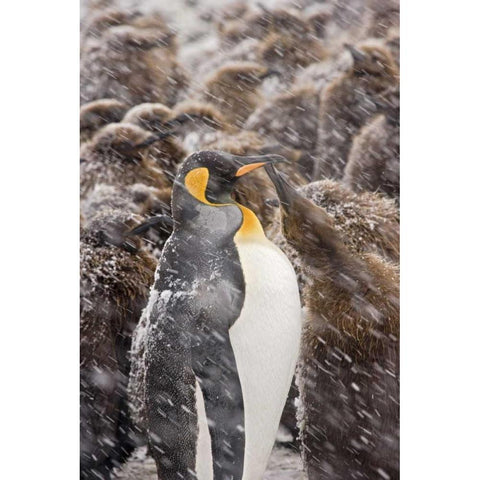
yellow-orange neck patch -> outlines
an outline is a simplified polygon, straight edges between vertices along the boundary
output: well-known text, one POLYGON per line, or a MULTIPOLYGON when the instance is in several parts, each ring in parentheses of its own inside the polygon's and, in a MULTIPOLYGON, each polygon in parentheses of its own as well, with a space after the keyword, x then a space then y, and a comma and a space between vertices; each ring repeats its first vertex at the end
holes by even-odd
POLYGON ((262 237, 263 238, 265 237, 263 229, 261 223, 253 211, 242 205, 236 203, 242 212, 243 216, 243 220, 242 224, 240 228, 237 232, 235 236, 235 240, 245 240, 262 237))
POLYGON ((209 171, 205 166, 200 168, 196 168, 188 172, 185 178, 185 185, 189 193, 195 198, 201 202, 208 205, 215 205, 208 201, 205 194, 209 176, 209 171))
POLYGON ((208 182, 209 174, 208 168, 204 167, 200 167, 192 170, 185 175, 185 185, 189 193, 199 201, 207 205, 215 207, 220 207, 230 205, 237 205, 241 210, 243 217, 243 221, 241 226, 235 235, 235 239, 253 239, 253 237, 265 237, 264 232, 261 224, 254 212, 246 207, 237 203, 219 204, 215 204, 209 201, 206 197, 206 190, 208 182))

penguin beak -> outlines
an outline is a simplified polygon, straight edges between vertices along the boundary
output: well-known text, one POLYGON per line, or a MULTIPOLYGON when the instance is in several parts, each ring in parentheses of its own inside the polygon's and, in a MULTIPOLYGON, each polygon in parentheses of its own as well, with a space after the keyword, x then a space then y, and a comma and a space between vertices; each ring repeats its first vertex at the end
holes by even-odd
POLYGON ((344 44, 344 46, 351 54, 354 60, 354 62, 360 62, 366 59, 366 55, 352 45, 350 44, 344 44))
POLYGON ((284 206, 287 211, 289 207, 291 207, 294 202, 295 198, 299 196, 299 195, 291 185, 287 182, 284 174, 278 171, 271 165, 267 165, 265 169, 267 173, 274 185, 277 192, 278 197, 282 206, 284 206))
POLYGON ((235 163, 241 167, 236 171, 235 177, 239 177, 244 175, 256 169, 264 166, 282 162, 288 162, 285 158, 279 155, 260 155, 258 156, 234 156, 233 158, 235 163))
POLYGON ((262 80, 271 76, 280 76, 281 74, 281 72, 279 70, 271 68, 269 68, 265 73, 259 76, 260 80, 261 78, 262 80))
POLYGON ((135 151, 140 149, 145 148, 153 144, 173 135, 175 133, 172 131, 165 131, 167 132, 163 132, 155 134, 149 137, 144 141, 140 143, 133 145, 127 149, 126 148, 126 152, 131 151, 135 151))

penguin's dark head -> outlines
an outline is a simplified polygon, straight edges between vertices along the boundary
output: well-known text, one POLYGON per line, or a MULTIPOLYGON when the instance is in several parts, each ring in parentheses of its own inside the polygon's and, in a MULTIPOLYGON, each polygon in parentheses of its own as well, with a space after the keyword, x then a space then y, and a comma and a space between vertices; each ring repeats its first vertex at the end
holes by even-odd
POLYGON ((201 202, 207 204, 213 204, 232 203, 231 195, 236 182, 241 177, 264 165, 287 161, 279 155, 240 156, 218 151, 201 151, 192 154, 184 161, 176 179, 176 185, 201 202))

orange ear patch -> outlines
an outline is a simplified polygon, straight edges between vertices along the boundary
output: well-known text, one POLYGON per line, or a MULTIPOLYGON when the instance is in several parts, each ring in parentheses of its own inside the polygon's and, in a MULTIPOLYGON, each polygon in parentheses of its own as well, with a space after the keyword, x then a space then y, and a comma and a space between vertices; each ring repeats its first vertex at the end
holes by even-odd
POLYGON ((185 178, 185 185, 189 193, 194 197, 201 202, 209 205, 213 205, 206 198, 205 194, 209 176, 209 170, 205 167, 200 168, 196 168, 188 172, 185 178))
POLYGON ((237 178, 238 177, 246 174, 253 170, 258 168, 266 164, 268 162, 256 162, 258 163, 253 163, 246 165, 242 166, 236 173, 237 178))

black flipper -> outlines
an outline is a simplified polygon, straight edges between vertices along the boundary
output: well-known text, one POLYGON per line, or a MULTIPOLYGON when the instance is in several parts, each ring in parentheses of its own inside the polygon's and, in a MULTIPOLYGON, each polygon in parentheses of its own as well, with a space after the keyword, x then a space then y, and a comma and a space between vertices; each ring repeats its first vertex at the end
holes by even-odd
POLYGON ((150 218, 145 221, 138 226, 129 231, 127 235, 132 236, 140 235, 144 233, 154 226, 159 225, 161 229, 167 232, 167 233, 171 233, 173 226, 173 219, 168 215, 157 215, 150 218))

